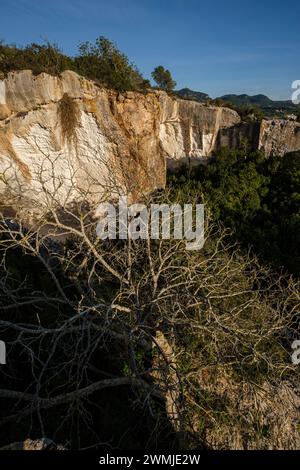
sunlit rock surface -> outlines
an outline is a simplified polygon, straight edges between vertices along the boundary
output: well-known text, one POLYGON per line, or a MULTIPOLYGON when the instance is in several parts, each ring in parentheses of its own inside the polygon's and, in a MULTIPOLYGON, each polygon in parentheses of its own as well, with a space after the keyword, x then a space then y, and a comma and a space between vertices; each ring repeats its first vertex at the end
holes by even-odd
POLYGON ((119 194, 127 194, 133 201, 165 185, 167 167, 173 168, 182 163, 191 164, 206 160, 221 146, 237 147, 243 139, 247 138, 253 148, 263 148, 268 155, 275 153, 281 155, 287 151, 300 149, 300 124, 288 121, 264 121, 260 124, 242 123, 238 114, 231 109, 209 106, 199 103, 175 98, 159 91, 150 91, 144 94, 133 92, 120 93, 103 88, 71 71, 64 72, 58 77, 42 74, 35 76, 28 70, 10 73, 0 84, 0 189, 2 202, 16 197, 34 209, 44 204, 65 205, 74 200, 86 200, 96 205, 100 200, 112 198, 119 194), (64 133, 64 128, 69 122, 63 122, 59 110, 61 100, 66 94, 76 103, 77 123, 68 139, 64 133))

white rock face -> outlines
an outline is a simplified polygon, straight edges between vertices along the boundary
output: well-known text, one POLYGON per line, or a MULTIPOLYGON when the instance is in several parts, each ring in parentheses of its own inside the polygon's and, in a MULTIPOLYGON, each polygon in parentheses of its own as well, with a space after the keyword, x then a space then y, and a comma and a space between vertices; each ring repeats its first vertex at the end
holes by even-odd
POLYGON ((0 80, 0 105, 5 105, 6 103, 6 97, 5 86, 5 82, 2 80, 0 80))
POLYGON ((165 183, 167 163, 172 165, 186 160, 208 157, 213 150, 219 129, 223 126, 232 126, 240 121, 238 115, 229 109, 209 108, 197 103, 174 99, 163 92, 150 92, 146 94, 127 92, 122 94, 102 88, 71 71, 67 71, 56 77, 45 74, 34 76, 30 70, 9 74, 0 84, 0 191, 4 202, 16 197, 34 210, 40 206, 52 203, 64 205, 76 200, 85 199, 94 204, 117 194, 127 194, 133 201, 155 189, 163 187, 165 183), (59 109, 61 101, 65 94, 75 102, 78 113, 77 125, 73 130, 73 139, 66 139, 59 109))
POLYGON ((118 194, 128 195, 130 200, 137 200, 152 191, 165 185, 167 166, 175 167, 183 163, 193 164, 207 159, 221 145, 237 145, 242 137, 249 134, 256 147, 263 147, 270 153, 278 141, 281 149, 285 144, 277 134, 283 126, 291 141, 290 150, 300 148, 299 125, 274 125, 263 123, 261 127, 248 132, 237 113, 230 109, 208 106, 196 102, 177 99, 159 91, 151 91, 145 94, 132 92, 120 93, 103 88, 71 71, 64 71, 59 78, 42 73, 36 77, 28 70, 10 73, 0 84, 0 190, 2 205, 17 201, 34 211, 43 206, 69 204, 75 200, 85 200, 94 205, 105 199, 109 199, 118 194), (61 107, 66 95, 76 113, 75 121, 67 114, 62 118, 61 107), (65 135, 65 127, 72 126, 71 135, 65 135))
POLYGON ((173 167, 189 160, 192 164, 193 161, 206 160, 213 152, 216 147, 216 142, 220 129, 225 128, 230 128, 240 123, 240 118, 236 112, 229 109, 210 106, 209 107, 197 102, 181 100, 170 98, 167 94, 161 93, 160 98, 161 115, 160 124, 160 139, 163 150, 168 161, 168 166, 173 167))

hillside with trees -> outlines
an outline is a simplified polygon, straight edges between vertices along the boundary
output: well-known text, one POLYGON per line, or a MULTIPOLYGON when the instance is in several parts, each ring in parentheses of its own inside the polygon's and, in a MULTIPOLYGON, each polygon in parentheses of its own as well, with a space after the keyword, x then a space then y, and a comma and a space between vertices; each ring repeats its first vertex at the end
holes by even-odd
POLYGON ((273 157, 267 157, 261 152, 251 152, 245 148, 237 150, 230 150, 225 148, 216 153, 215 160, 206 166, 200 166, 191 172, 183 168, 177 175, 170 176, 172 185, 184 198, 184 193, 192 191, 199 201, 206 203, 210 210, 214 220, 221 222, 228 228, 232 230, 232 237, 246 248, 250 245, 255 253, 261 256, 264 261, 279 269, 283 269, 296 276, 300 276, 300 152, 286 154, 283 158, 273 157))
MULTIPOLYGON (((67 171, 56 178, 41 165, 36 177, 40 179, 42 205, 32 221, 30 212, 19 211, 19 206, 9 207, 3 197, 0 207, 0 339, 5 342, 8 360, 1 374, 0 393, 0 447, 6 449, 27 439, 48 438, 65 449, 92 450, 103 453, 132 451, 167 452, 212 449, 300 449, 299 426, 300 416, 299 365, 291 361, 293 341, 299 339, 300 269, 300 152, 288 153, 281 158, 250 150, 246 141, 237 149, 221 148, 202 165, 192 168, 185 166, 169 174, 164 188, 144 192, 140 198, 144 204, 193 205, 205 203, 205 243, 201 250, 187 250, 185 241, 175 237, 154 239, 102 239, 98 236, 95 209, 89 202, 97 197, 94 182, 81 187, 75 177, 83 175, 85 154, 78 154, 76 131, 80 128, 78 100, 63 92, 53 116, 54 129, 61 128, 62 140, 72 157, 81 164, 76 168, 70 164, 68 194, 81 194, 70 203, 58 195, 67 171)), ((102 36, 93 43, 81 43, 76 56, 70 58, 52 44, 33 44, 23 47, 0 43, 0 70, 3 77, 14 70, 31 69, 36 75, 42 72, 57 75, 68 69, 94 80, 97 85, 121 91, 133 90, 145 93, 151 85, 115 44, 102 36)), ((147 120, 148 128, 134 135, 132 120, 117 142, 112 140, 113 121, 107 121, 109 139, 99 138, 101 149, 107 142, 129 181, 135 183, 139 144, 150 130, 159 128, 155 121, 147 120), (120 148, 128 149, 129 170, 124 167, 120 148), (130 141, 131 147, 122 147, 124 134, 130 141)), ((176 84, 169 69, 158 65, 151 74, 158 87, 172 95, 176 84)), ((254 102, 240 100, 236 106, 244 120, 261 119, 263 114, 254 102)), ((120 196, 120 188, 103 152, 108 188, 104 195, 120 196)), ((40 140, 36 139, 45 159, 61 162, 63 152, 51 159, 42 146, 48 129, 38 122, 40 140)), ((143 183, 152 176, 154 164, 148 153, 143 161, 143 183)), ((4 151, 20 164, 9 139, 9 131, 1 135, 4 151)), ((183 97, 202 100, 207 96, 189 91, 183 97)), ((135 113, 131 101, 126 109, 127 117, 135 113)), ((14 113, 23 127, 24 112, 14 113)), ((151 149, 158 153, 159 146, 149 139, 151 149)), ((112 102, 107 100, 106 110, 113 115, 112 102)), ((152 93, 156 115, 158 93, 152 93)), ((208 103, 223 107, 224 101, 215 100, 208 103)), ((42 102, 38 116, 48 112, 42 102)), ((88 106, 87 117, 94 113, 90 102, 88 106)), ((207 120, 207 107, 193 106, 203 110, 207 120)), ((178 138, 188 140, 190 136, 180 134, 178 138)), ((151 111, 142 104, 139 109, 151 111)), ((95 120, 100 130, 103 123, 95 120)), ((219 109, 212 112, 219 117, 219 109)))
MULTIPOLYGON (((62 213, 44 212, 35 227, 27 229, 15 213, 14 221, 2 218, 0 226, 1 269, 0 274, 0 336, 6 343, 9 362, 0 384, 0 446, 46 436, 67 449, 94 449, 99 452, 147 449, 152 452, 192 449, 294 449, 299 446, 297 396, 300 369, 291 363, 290 342, 297 337, 297 313, 299 305, 299 282, 287 276, 277 274, 259 262, 252 254, 232 242, 228 230, 208 218, 206 222, 206 243, 201 251, 188 251, 183 240, 100 240, 96 235, 96 223, 82 205, 72 212, 75 224, 67 225, 62 213), (50 236, 58 230, 63 231, 67 241, 61 244, 50 236)), ((232 191, 222 205, 217 194, 218 183, 211 192, 220 210, 235 220, 234 213, 241 214, 241 201, 245 200, 245 216, 251 216, 259 207, 258 195, 267 182, 257 178, 254 169, 240 170, 246 175, 236 200, 232 191), (245 187, 251 181, 252 189, 245 187)), ((180 185, 152 196, 148 203, 167 203, 196 202, 200 193, 182 181, 180 185)))

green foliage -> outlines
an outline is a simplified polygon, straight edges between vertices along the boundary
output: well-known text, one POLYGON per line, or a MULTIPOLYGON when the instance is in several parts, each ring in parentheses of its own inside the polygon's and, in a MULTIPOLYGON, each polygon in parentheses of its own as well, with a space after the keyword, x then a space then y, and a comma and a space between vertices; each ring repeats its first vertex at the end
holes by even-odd
POLYGON ((172 78, 170 71, 165 69, 164 67, 160 65, 155 68, 151 74, 153 79, 157 83, 159 87, 167 91, 171 91, 175 88, 176 84, 176 83, 172 78))
POLYGON ((243 121, 247 122, 256 121, 261 121, 264 117, 264 113, 262 109, 258 106, 250 104, 240 105, 239 105, 224 101, 223 100, 219 98, 215 100, 214 99, 213 104, 217 106, 226 107, 232 109, 238 113, 243 121))
POLYGON ((292 273, 300 275, 300 152, 293 152, 286 155, 279 160, 277 169, 271 181, 270 190, 266 203, 269 210, 262 227, 266 232, 265 238, 268 243, 267 248, 274 254, 281 264, 287 266, 292 273))
POLYGON ((110 86, 118 90, 136 90, 143 89, 149 86, 149 82, 144 79, 134 64, 130 63, 128 58, 118 50, 114 43, 102 36, 96 39, 95 44, 88 42, 79 44, 79 54, 75 59, 76 68, 81 74, 93 79, 98 80, 106 86, 110 86))
POLYGON ((44 45, 33 43, 23 48, 20 48, 15 45, 7 45, 0 42, 0 70, 5 74, 11 71, 27 69, 32 70, 34 74, 38 74, 44 72, 51 74, 56 75, 67 69, 74 70, 74 64, 73 59, 63 54, 56 45, 51 44, 48 42, 44 45))
POLYGON ((170 178, 174 189, 183 200, 191 191, 200 201, 204 201, 211 212, 214 219, 220 221, 233 230, 235 238, 246 246, 251 245, 257 254, 261 255, 264 260, 278 267, 282 266, 290 272, 296 275, 300 274, 300 152, 288 154, 282 158, 274 157, 267 158, 260 152, 249 152, 245 149, 235 150, 230 150, 223 148, 218 153, 215 160, 206 167, 202 166, 190 173, 185 170, 170 178))
MULTIPOLYGON (((72 449, 94 447, 101 452, 108 441, 112 447, 157 450, 157 443, 167 449, 206 446, 236 448, 236 444, 225 436, 238 434, 250 448, 271 447, 281 423, 294 422, 294 411, 285 410, 283 420, 279 421, 283 401, 281 393, 279 410, 273 402, 282 389, 282 381, 292 380, 289 392, 299 380, 298 369, 290 363, 290 341, 296 333, 295 316, 299 303, 299 283, 272 273, 251 256, 233 248, 219 224, 207 224, 205 245, 201 251, 187 251, 185 243, 179 240, 152 240, 151 245, 141 240, 97 240, 95 223, 81 210, 80 223, 83 231, 73 235, 73 221, 65 232, 66 243, 58 243, 43 233, 42 229, 53 225, 53 214, 44 217, 39 226, 28 231, 16 222, 3 219, 0 225, 0 336, 8 345, 9 356, 8 373, 3 376, 4 401, 0 411, 0 445, 23 440, 28 436, 40 434, 36 403, 47 403, 46 414, 41 406, 44 434, 61 442, 69 442, 72 449), (32 398, 31 407, 19 400, 12 416, 10 412, 15 393, 26 391, 32 398), (177 439, 171 426, 174 421, 174 409, 180 416, 180 433, 177 439), (98 388, 100 383, 108 380, 116 386, 98 388), (67 396, 66 402, 56 402, 55 397, 67 396), (172 414, 165 412, 174 399, 172 414), (257 402, 262 403, 261 409, 257 411, 257 402)), ((233 153, 223 150, 221 160, 209 168, 211 187, 218 190, 218 180, 225 174, 224 188, 229 189, 230 170, 234 173, 236 190, 238 186, 237 175, 245 177, 241 195, 248 195, 247 184, 254 186, 256 193, 266 184, 266 168, 272 174, 283 172, 282 193, 298 181, 299 162, 289 157, 283 164, 266 160, 259 152, 243 159, 242 151, 233 153)), ((194 178, 181 174, 169 190, 157 193, 149 199, 149 203, 192 202, 195 196, 201 197, 201 189, 205 180, 199 177, 200 168, 194 178)), ((228 207, 219 201, 220 213, 240 211, 240 194, 228 207)), ((261 206, 255 197, 246 207, 249 218, 261 206)), ((67 215, 75 219, 81 206, 67 215)), ((283 439, 286 433, 284 428, 279 436, 283 439)), ((61 216, 57 213, 54 220, 59 221, 61 216)), ((297 435, 292 427, 290 435, 297 435)))
POLYGON ((260 107, 253 105, 233 106, 232 104, 231 108, 237 111, 238 113, 241 117, 243 121, 251 121, 255 120, 260 121, 264 118, 264 113, 260 107))
POLYGON ((44 45, 37 44, 33 43, 23 48, 12 45, 7 45, 0 42, 0 71, 5 75, 9 72, 19 70, 28 69, 32 70, 35 75, 44 72, 55 75, 58 75, 65 70, 72 70, 88 78, 99 81, 103 85, 122 91, 127 90, 143 90, 151 85, 149 81, 145 80, 135 66, 128 59, 125 54, 121 53, 113 43, 101 35, 93 44, 87 42, 79 45, 79 54, 75 57, 70 57, 62 53, 57 46, 48 42, 44 45))

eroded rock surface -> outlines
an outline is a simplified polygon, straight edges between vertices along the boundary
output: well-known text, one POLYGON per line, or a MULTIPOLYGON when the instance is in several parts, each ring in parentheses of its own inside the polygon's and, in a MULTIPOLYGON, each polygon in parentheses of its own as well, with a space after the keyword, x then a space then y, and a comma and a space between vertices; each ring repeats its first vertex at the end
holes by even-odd
POLYGON ((261 125, 241 123, 239 115, 230 109, 208 106, 196 102, 177 99, 159 91, 150 91, 144 94, 131 92, 119 93, 103 88, 71 71, 65 71, 58 77, 42 74, 35 76, 28 70, 10 73, 0 84, 0 191, 5 202, 16 196, 32 208, 51 203, 65 205, 76 199, 83 200, 96 204, 103 198, 112 198, 117 194, 126 194, 135 201, 143 194, 164 186, 167 166, 172 167, 187 161, 191 163, 206 160, 217 148, 227 145, 234 148, 246 137, 254 148, 263 148, 267 154, 276 153, 281 155, 287 151, 300 149, 300 124, 287 121, 263 121, 261 125), (67 102, 66 97, 75 103, 68 117, 68 108, 60 112, 62 104, 67 102))
POLYGON ((264 150, 267 155, 277 155, 281 156, 288 152, 293 151, 300 150, 300 124, 294 121, 278 120, 271 120, 269 121, 265 120, 261 123, 259 139, 259 148, 264 150))

